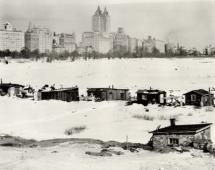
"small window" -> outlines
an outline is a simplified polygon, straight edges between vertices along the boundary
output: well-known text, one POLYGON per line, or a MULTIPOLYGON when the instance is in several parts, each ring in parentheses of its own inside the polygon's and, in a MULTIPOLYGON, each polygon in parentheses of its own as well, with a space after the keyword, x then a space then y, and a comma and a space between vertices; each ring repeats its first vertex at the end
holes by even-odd
POLYGON ((172 145, 178 145, 179 143, 179 139, 177 138, 170 138, 169 140, 169 144, 172 145))
POLYGON ((197 95, 193 94, 191 96, 191 101, 196 101, 196 96, 197 95))
POLYGON ((142 95, 142 100, 147 100, 147 95, 142 95))

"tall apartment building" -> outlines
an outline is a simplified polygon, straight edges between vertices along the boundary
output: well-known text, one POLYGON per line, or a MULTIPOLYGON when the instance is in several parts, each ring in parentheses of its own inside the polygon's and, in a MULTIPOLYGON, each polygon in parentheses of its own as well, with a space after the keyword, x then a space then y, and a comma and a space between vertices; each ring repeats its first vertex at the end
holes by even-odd
POLYGON ((25 33, 25 46, 31 51, 35 50, 39 50, 40 53, 48 53, 52 51, 52 47, 53 37, 52 32, 47 28, 32 26, 30 23, 28 29, 25 33))
POLYGON ((172 43, 169 42, 165 44, 165 53, 168 54, 176 54, 177 52, 177 45, 173 43, 172 43))
POLYGON ((85 48, 90 48, 94 49, 95 47, 95 34, 97 33, 93 32, 86 32, 82 33, 82 46, 85 48))
POLYGON ((64 47, 66 51, 71 52, 75 51, 76 49, 76 37, 75 33, 71 34, 67 34, 64 33, 60 34, 59 42, 60 46, 63 46, 64 47))
POLYGON ((138 44, 138 39, 136 38, 129 38, 129 48, 128 49, 130 53, 133 53, 137 52, 138 44))
POLYGON ((110 16, 105 6, 105 8, 103 12, 101 10, 99 6, 98 7, 96 11, 92 17, 92 31, 88 32, 84 32, 82 35, 82 47, 85 49, 90 49, 90 48, 95 51, 101 53, 106 53, 112 50, 113 46, 113 43, 112 38, 110 32, 110 16))
POLYGON ((0 30, 0 50, 3 51, 8 49, 8 50, 12 51, 16 51, 20 52, 24 46, 24 32, 16 30, 10 23, 6 22, 0 30))
POLYGON ((129 50, 129 36, 126 34, 125 33, 123 28, 121 27, 119 27, 117 32, 114 37, 113 42, 113 51, 118 52, 128 52, 129 50))
POLYGON ((215 47, 210 44, 211 45, 206 46, 203 52, 203 54, 208 55, 215 55, 215 47))
POLYGON ((92 28, 93 32, 100 32, 109 33, 110 31, 110 17, 108 12, 106 8, 106 6, 103 12, 101 10, 99 6, 98 7, 95 13, 92 18, 92 28))
POLYGON ((54 34, 53 39, 53 50, 59 53, 65 52, 65 51, 70 53, 76 50, 77 45, 76 44, 76 37, 75 33, 71 34, 62 33, 60 34, 54 34))
POLYGON ((112 48, 112 43, 111 38, 109 34, 105 34, 98 32, 84 32, 82 35, 82 45, 85 49, 89 49, 90 48, 95 51, 98 52, 102 53, 106 53, 110 51, 112 48))
POLYGON ((144 40, 143 43, 143 51, 146 53, 152 53, 154 49, 155 47, 156 49, 156 39, 151 37, 152 36, 148 36, 148 39, 144 40))
POLYGON ((165 53, 165 41, 161 40, 156 40, 156 49, 158 49, 160 53, 165 53))

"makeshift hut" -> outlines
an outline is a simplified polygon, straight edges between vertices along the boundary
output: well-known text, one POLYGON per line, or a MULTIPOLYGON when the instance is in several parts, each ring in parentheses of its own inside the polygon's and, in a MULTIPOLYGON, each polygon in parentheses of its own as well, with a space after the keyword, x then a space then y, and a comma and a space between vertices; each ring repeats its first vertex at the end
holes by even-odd
POLYGON ((199 89, 197 90, 193 90, 188 92, 184 94, 185 96, 185 104, 187 105, 204 106, 210 106, 214 104, 214 95, 208 91, 207 91, 203 89, 199 89))
POLYGON ((89 88, 87 89, 87 93, 88 97, 92 97, 92 95, 95 99, 100 100, 104 100, 108 101, 113 100, 129 100, 130 96, 129 89, 118 89, 111 87, 113 88, 108 87, 110 88, 89 88))
POLYGON ((0 86, 0 95, 2 96, 6 95, 19 97, 23 97, 23 90, 24 86, 19 84, 7 83, 2 83, 1 81, 0 86))
POLYGON ((166 104, 166 92, 164 91, 159 90, 155 89, 146 89, 142 90, 139 90, 135 93, 137 93, 137 101, 138 103, 147 104, 149 103, 154 104, 166 104))
POLYGON ((79 91, 78 87, 73 87, 71 88, 64 88, 48 90, 40 90, 38 91, 36 96, 36 100, 60 100, 69 102, 74 101, 79 101, 79 91))
POLYGON ((180 146, 178 145, 187 146, 202 146, 211 141, 211 123, 194 124, 178 125, 175 124, 175 119, 170 119, 170 126, 169 126, 162 128, 157 128, 156 130, 149 132, 153 134, 151 141, 153 147, 158 148, 164 146, 180 146))

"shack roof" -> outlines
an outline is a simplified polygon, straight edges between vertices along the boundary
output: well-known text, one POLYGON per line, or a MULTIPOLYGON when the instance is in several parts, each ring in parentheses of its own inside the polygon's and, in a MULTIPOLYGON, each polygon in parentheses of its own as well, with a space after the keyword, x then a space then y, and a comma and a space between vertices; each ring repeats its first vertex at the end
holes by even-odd
POLYGON ((56 92, 63 92, 76 90, 79 88, 77 87, 71 87, 69 88, 63 88, 51 90, 45 91, 47 90, 42 90, 40 91, 44 93, 47 92, 45 93, 56 92))
POLYGON ((123 89, 109 88, 87 88, 87 91, 98 91, 111 90, 122 90, 129 91, 129 89, 123 89))
POLYGON ((203 89, 199 89, 197 90, 193 90, 186 93, 184 95, 192 93, 197 93, 195 94, 203 95, 201 96, 212 94, 210 92, 203 89))
POLYGON ((17 84, 11 83, 0 83, 0 89, 2 87, 6 88, 6 87, 10 88, 8 87, 24 87, 24 85, 17 84))
POLYGON ((151 94, 155 94, 166 93, 165 91, 156 89, 142 89, 144 90, 139 90, 135 93, 151 94))
POLYGON ((171 134, 195 134, 201 131, 210 127, 212 123, 204 123, 200 124, 195 124, 179 125, 174 125, 158 129, 155 130, 148 133, 158 134, 162 134, 166 135, 171 134))

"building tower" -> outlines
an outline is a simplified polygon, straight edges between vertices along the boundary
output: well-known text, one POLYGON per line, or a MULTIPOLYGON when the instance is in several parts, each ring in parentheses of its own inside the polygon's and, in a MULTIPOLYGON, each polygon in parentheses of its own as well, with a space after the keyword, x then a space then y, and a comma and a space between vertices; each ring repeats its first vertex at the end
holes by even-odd
POLYGON ((102 16, 102 12, 100 8, 100 7, 99 5, 95 13, 92 18, 92 28, 93 32, 101 32, 102 30, 102 23, 101 25, 102 21, 102 17, 100 16, 102 16))
POLYGON ((90 51, 90 49, 100 53, 106 53, 112 50, 113 48, 113 39, 110 33, 110 16, 105 6, 104 11, 101 10, 99 5, 93 16, 92 17, 92 31, 88 32, 84 32, 82 35, 82 45, 85 49, 86 51, 90 51))
POLYGON ((31 31, 32 29, 32 22, 30 20, 29 22, 27 31, 31 31))
POLYGON ((93 32, 109 33, 110 31, 110 17, 106 7, 105 8, 103 12, 101 10, 99 5, 98 7, 92 18, 92 28, 93 32))
POLYGON ((102 31, 106 33, 109 33, 110 31, 110 17, 106 7, 105 8, 102 15, 102 31))

